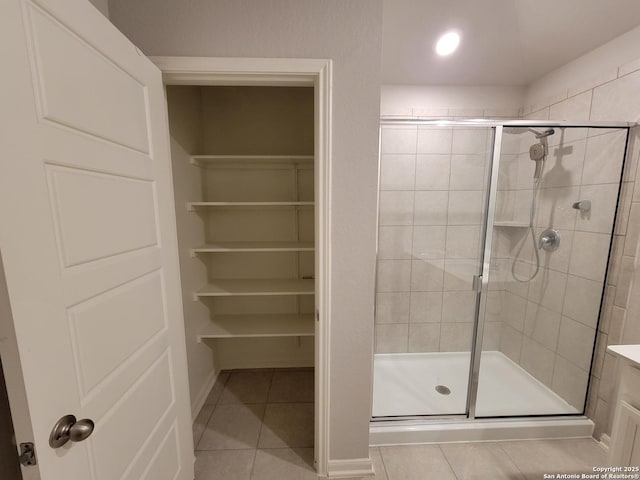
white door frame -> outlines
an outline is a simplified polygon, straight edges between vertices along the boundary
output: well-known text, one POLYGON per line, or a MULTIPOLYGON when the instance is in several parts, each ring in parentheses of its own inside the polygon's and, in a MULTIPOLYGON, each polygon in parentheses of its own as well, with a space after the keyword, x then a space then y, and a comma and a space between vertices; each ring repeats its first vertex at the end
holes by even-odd
POLYGON ((243 58, 194 57, 149 57, 161 69, 165 85, 199 85, 313 86, 315 94, 314 116, 315 194, 316 282, 315 373, 315 447, 314 460, 318 475, 327 475, 329 444, 329 404, 330 332, 331 304, 330 299, 331 229, 331 120, 332 62, 328 59, 243 58))

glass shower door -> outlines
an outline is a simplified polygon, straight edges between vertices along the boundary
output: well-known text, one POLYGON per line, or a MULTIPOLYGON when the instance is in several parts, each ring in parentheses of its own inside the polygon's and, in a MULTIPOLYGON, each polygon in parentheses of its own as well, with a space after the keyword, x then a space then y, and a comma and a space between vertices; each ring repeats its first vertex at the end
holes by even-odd
POLYGON ((486 417, 582 414, 584 409, 612 238, 628 130, 615 128, 540 127, 503 127, 491 245, 491 264, 485 274, 486 303, 480 328, 483 333, 474 417, 486 417))
POLYGON ((493 127, 471 125, 439 126, 408 122, 382 122, 381 135, 378 249, 376 300, 373 414, 378 417, 466 414, 471 355, 478 300, 473 280, 481 271, 489 172, 493 140, 493 127))

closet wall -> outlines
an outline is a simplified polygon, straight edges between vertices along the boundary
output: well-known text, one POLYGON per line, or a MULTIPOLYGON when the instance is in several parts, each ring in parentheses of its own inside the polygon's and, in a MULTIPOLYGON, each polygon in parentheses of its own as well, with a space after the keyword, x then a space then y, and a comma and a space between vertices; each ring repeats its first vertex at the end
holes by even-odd
POLYGON ((209 323, 208 312, 205 306, 198 302, 194 302, 192 293, 206 283, 207 273, 204 265, 190 257, 190 246, 204 243, 204 232, 201 220, 186 209, 187 202, 202 200, 200 172, 190 164, 190 155, 202 151, 202 114, 200 89, 196 87, 167 86, 167 100, 169 116, 172 168, 173 174, 180 270, 182 287, 186 345, 190 392, 193 413, 196 414, 202 399, 206 398, 209 389, 215 380, 216 371, 211 350, 207 345, 197 342, 197 334, 209 323))
POLYGON ((313 366, 314 259, 313 98, 313 88, 255 87, 209 87, 169 86, 167 90, 171 136, 175 195, 191 394, 194 413, 202 403, 219 369, 306 366, 313 366))

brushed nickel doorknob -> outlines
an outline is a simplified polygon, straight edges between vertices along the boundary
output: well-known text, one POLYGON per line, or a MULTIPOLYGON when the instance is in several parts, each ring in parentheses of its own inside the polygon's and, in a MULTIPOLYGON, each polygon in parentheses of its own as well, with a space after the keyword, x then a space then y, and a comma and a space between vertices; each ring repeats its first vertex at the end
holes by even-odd
POLYGON ((75 442, 83 441, 91 435, 94 429, 95 425, 93 421, 89 419, 76 420, 75 415, 66 415, 59 419, 52 429, 49 439, 49 444, 53 449, 61 447, 70 441, 75 442))

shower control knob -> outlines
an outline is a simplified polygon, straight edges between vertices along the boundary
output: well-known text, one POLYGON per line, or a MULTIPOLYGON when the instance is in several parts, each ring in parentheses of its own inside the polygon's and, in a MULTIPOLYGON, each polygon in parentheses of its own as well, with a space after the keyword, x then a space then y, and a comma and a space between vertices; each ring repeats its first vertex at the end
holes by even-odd
POLYGON ((560 244, 561 239, 560 234, 557 230, 551 228, 542 232, 539 238, 539 248, 540 248, 546 251, 552 252, 558 249, 560 244))

